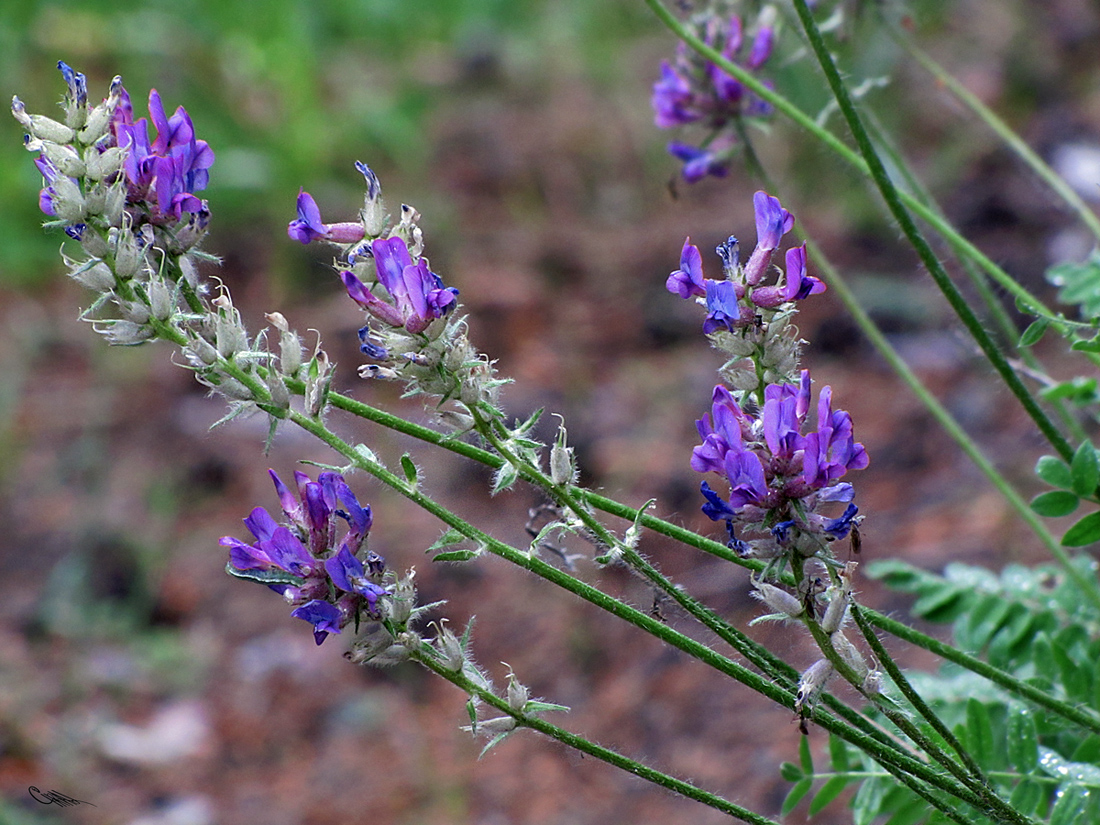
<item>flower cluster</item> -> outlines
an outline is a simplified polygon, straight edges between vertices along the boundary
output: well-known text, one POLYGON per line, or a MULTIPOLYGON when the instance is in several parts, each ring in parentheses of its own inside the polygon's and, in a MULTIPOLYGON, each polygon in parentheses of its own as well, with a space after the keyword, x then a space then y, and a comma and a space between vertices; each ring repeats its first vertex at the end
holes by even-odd
MULTIPOLYGON (((401 380, 407 383, 411 392, 459 399, 466 405, 494 404, 499 384, 488 361, 469 344, 463 319, 455 317, 458 289, 446 286, 423 255, 423 238, 416 209, 402 204, 400 219, 391 226, 381 199, 381 188, 375 175, 364 163, 355 164, 367 183, 366 198, 357 222, 325 223, 314 199, 303 189, 297 199, 297 217, 288 224, 288 236, 301 243, 328 242, 341 248, 336 269, 349 296, 367 313, 369 323, 359 330, 360 350, 372 360, 359 370, 361 377, 401 380)), ((466 426, 469 419, 463 418, 459 426, 466 426)))
POLYGON ((719 385, 714 388, 711 411, 695 423, 703 442, 692 451, 691 467, 701 473, 716 472, 729 482, 730 494, 724 499, 704 481, 700 487, 707 501, 702 510, 714 521, 725 520, 732 534, 734 522, 769 531, 770 537, 751 546, 739 544, 745 553, 768 557, 786 555, 789 550, 805 557, 819 554, 829 541, 847 536, 857 515, 851 483, 837 482, 850 470, 863 469, 869 464, 865 447, 854 440, 851 416, 845 411, 832 409, 831 389, 825 386, 818 395, 816 430, 807 430, 808 413, 811 405, 811 383, 809 371, 803 369, 799 385, 771 384, 766 388, 764 405, 755 415, 744 410, 726 387, 719 385), (830 502, 843 502, 849 505, 839 518, 828 518, 817 513, 818 506, 830 502))
POLYGON ((798 379, 799 339, 788 322, 795 310, 795 302, 824 291, 826 287, 822 281, 807 274, 805 245, 789 249, 785 255, 786 271, 772 283, 764 282, 776 269, 771 262, 783 236, 793 228, 794 218, 775 197, 759 190, 753 197, 758 242, 748 260, 741 265, 737 238, 731 237, 716 249, 723 262, 725 280, 705 279, 699 250, 686 239, 681 252, 680 267, 668 276, 665 286, 669 291, 685 299, 694 299, 708 310, 702 327, 714 345, 731 355, 731 360, 723 369, 724 378, 738 390, 755 390, 761 401, 764 386, 771 383, 795 383, 798 379), (746 358, 753 362, 743 370, 734 367, 746 358))
POLYGON ((274 472, 270 471, 286 521, 280 524, 264 507, 256 507, 243 522, 256 540, 250 544, 233 537, 223 537, 219 543, 229 548, 227 571, 234 576, 264 583, 296 607, 292 615, 313 624, 315 640, 319 646, 330 633, 340 633, 342 628, 366 615, 374 620, 381 617, 380 599, 391 595, 392 587, 385 583, 385 563, 381 556, 367 550, 367 537, 372 524, 371 508, 362 506, 341 475, 323 471, 314 482, 303 472, 295 472, 296 493, 292 492, 274 472), (348 529, 338 541, 336 536, 338 519, 346 523, 348 529))
POLYGON ((146 118, 133 121, 133 109, 128 93, 122 88, 119 102, 111 121, 111 131, 119 148, 126 152, 124 166, 128 188, 127 202, 132 205, 143 204, 149 221, 156 224, 176 223, 181 219, 183 213, 206 214, 206 204, 193 193, 206 189, 215 154, 205 141, 196 139, 193 125, 189 116, 181 105, 170 118, 166 117, 159 93, 154 89, 150 90, 148 104, 151 122, 157 135, 150 143, 146 118))
MULTIPOLYGON (((743 84, 715 64, 690 51, 681 42, 675 62, 661 61, 661 78, 653 85, 652 102, 656 126, 665 129, 693 125, 703 126, 709 134, 699 145, 677 141, 668 144, 668 151, 684 163, 682 175, 690 184, 708 175, 722 177, 727 174, 735 141, 731 126, 740 118, 767 116, 771 108, 746 89, 743 84)), ((768 8, 759 17, 746 55, 746 39, 741 18, 735 14, 727 20, 711 12, 693 23, 701 39, 729 60, 739 62, 750 71, 757 71, 768 61, 775 40, 774 9, 768 8)))
POLYGON ((701 473, 716 472, 728 482, 730 493, 725 499, 703 481, 704 511, 713 521, 725 520, 732 544, 747 554, 774 559, 824 555, 830 541, 846 536, 857 519, 851 484, 837 482, 850 470, 865 468, 869 460, 862 444, 854 441, 850 414, 832 408, 831 388, 823 387, 818 398, 815 430, 807 428, 811 402, 810 371, 798 369, 799 342, 790 321, 797 301, 826 290, 824 282, 807 274, 805 244, 786 251, 786 272, 769 284, 773 257, 785 234, 793 228, 794 216, 775 198, 760 190, 753 197, 758 242, 745 264, 739 262, 737 241, 732 237, 718 248, 727 278, 721 281, 704 278, 699 250, 685 240, 679 267, 667 277, 666 289, 685 299, 693 298, 708 309, 702 329, 716 346, 732 356, 721 372, 733 389, 721 384, 714 388, 711 411, 696 423, 702 443, 692 451, 691 467, 701 473), (766 533, 767 537, 748 544, 734 537, 735 523, 766 533), (848 503, 846 511, 836 519, 820 515, 818 508, 830 502, 848 503))

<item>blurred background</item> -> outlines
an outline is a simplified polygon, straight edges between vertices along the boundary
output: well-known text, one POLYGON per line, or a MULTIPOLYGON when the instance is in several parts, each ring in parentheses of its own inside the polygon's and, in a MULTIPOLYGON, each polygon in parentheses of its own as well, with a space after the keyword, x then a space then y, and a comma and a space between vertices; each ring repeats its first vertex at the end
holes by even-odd
MULTIPOLYGON (((86 74, 93 99, 120 73, 138 109, 155 86, 169 111, 182 104, 218 156, 207 191, 214 221, 205 249, 225 259, 218 272, 253 331, 273 309, 322 336, 343 393, 426 420, 390 387, 356 379, 358 313, 331 272, 329 254, 286 239, 299 186, 313 193, 328 221, 353 217, 363 198, 355 159, 377 171, 388 203, 419 208, 433 269, 461 291, 475 343, 517 382, 503 396, 516 417, 541 406, 566 417, 588 484, 636 507, 656 497, 655 512, 711 534, 688 461, 720 362, 699 333, 702 313, 663 289, 688 234, 717 274, 714 246, 731 234, 753 238, 751 195, 760 185, 738 169, 727 179, 684 185, 649 112, 650 88, 676 45, 639 0, 270 0, 257 2, 91 0, 81 3, 6 1, 0 9, 0 87, 46 115, 63 93, 59 58, 86 74)), ((40 231, 39 176, 12 120, 0 150, 0 822, 151 825, 324 825, 347 822, 506 825, 727 821, 715 813, 523 732, 477 760, 481 745, 462 732, 464 695, 411 666, 377 671, 347 664, 339 636, 321 647, 271 592, 225 576, 221 535, 246 535, 240 520, 255 506, 277 507, 265 469, 289 476, 298 460, 331 461, 328 452, 287 429, 264 456, 265 421, 245 420, 209 430, 224 412, 160 345, 110 351, 77 315, 89 297, 61 274, 59 234, 40 231), (30 784, 95 804, 59 810, 28 798, 30 784)), ((790 715, 584 604, 491 558, 460 566, 433 566, 424 553, 441 527, 362 476, 351 485, 376 512, 371 546, 399 571, 416 566, 422 601, 449 600, 443 614, 460 627, 476 614, 475 653, 499 683, 510 665, 536 695, 574 708, 560 723, 773 817, 787 789, 777 766, 797 759, 798 727, 790 715)), ((799 323, 818 385, 832 384, 836 404, 851 411, 873 464, 856 478, 866 558, 900 557, 934 570, 955 559, 991 565, 1044 560, 998 497, 873 354, 829 292, 807 302, 799 323)), ((976 356, 864 184, 784 122, 753 133, 784 203, 847 275, 895 344, 1013 481, 1030 494, 1040 441, 976 356)), ((835 45, 852 80, 878 80, 863 102, 899 141, 953 221, 1019 280, 1051 300, 1043 270, 1090 248, 1065 211, 1025 169, 865 17, 861 3, 842 3, 846 22, 835 45)), ((881 3, 908 20, 919 42, 1095 199, 1100 135, 1100 10, 1087 0, 881 3)), ((333 426, 392 461, 412 450, 429 491, 501 539, 524 546, 527 511, 542 501, 523 487, 490 500, 488 473, 365 424, 332 419, 333 426)), ((641 547, 669 575, 742 627, 757 613, 742 570, 649 537, 641 547)), ((788 30, 766 75, 809 112, 827 104, 818 76, 788 30)), ((580 562, 580 574, 648 610, 654 595, 624 573, 580 562)), ((782 628, 752 630, 801 667, 813 654, 782 628)), ((907 601, 862 581, 864 602, 903 616, 907 601)), ((813 822, 847 822, 841 802, 813 822)), ((666 608, 666 619, 693 634, 689 622, 666 608)), ((916 668, 933 664, 898 650, 916 668)), ((786 821, 805 822, 805 804, 786 821)))

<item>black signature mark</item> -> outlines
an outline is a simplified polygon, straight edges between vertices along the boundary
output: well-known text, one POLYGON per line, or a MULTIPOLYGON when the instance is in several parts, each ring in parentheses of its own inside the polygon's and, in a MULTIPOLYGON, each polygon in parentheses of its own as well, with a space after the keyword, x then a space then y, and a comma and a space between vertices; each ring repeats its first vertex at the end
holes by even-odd
POLYGON ((30 786, 28 790, 31 797, 42 804, 55 804, 61 807, 72 806, 82 804, 87 804, 96 807, 93 803, 75 799, 59 792, 55 790, 51 790, 46 792, 41 791, 35 786, 30 786))

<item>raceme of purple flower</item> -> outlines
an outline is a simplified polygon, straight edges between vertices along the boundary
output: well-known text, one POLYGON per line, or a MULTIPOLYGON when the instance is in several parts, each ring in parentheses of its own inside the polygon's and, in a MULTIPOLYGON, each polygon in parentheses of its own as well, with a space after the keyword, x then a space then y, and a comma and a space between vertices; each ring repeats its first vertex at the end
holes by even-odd
POLYGON ((754 196, 758 242, 745 266, 741 267, 737 260, 737 246, 735 238, 718 248, 725 265, 726 280, 712 280, 704 277, 701 256, 697 248, 687 238, 682 249, 679 269, 669 274, 665 288, 685 299, 701 298, 708 311, 703 327, 704 333, 709 334, 723 329, 734 330, 755 324, 758 309, 774 309, 785 303, 800 300, 827 289, 822 281, 807 274, 805 245, 788 250, 785 257, 786 269, 782 285, 759 286, 770 268, 773 255, 782 238, 793 226, 794 218, 775 198, 759 190, 754 196))
POLYGON ((132 104, 128 93, 124 89, 111 126, 117 145, 127 151, 124 167, 128 185, 128 202, 134 204, 145 202, 151 206, 150 220, 155 223, 179 221, 184 213, 201 213, 205 209, 203 201, 194 194, 207 186, 210 168, 215 160, 214 153, 205 141, 196 139, 192 121, 184 108, 179 106, 170 118, 166 116, 159 94, 154 88, 149 94, 148 108, 156 136, 150 143, 147 119, 143 118, 134 121, 132 104))
POLYGON ((371 245, 378 281, 390 296, 394 303, 389 303, 374 295, 366 285, 350 271, 342 271, 340 274, 350 296, 374 317, 392 327, 402 327, 412 333, 422 332, 433 321, 446 315, 456 304, 458 289, 444 286, 441 278, 430 270, 426 260, 422 258, 414 264, 405 241, 397 236, 385 239, 372 240, 371 245))
MULTIPOLYGON (((816 429, 805 433, 811 395, 809 370, 802 371, 799 385, 773 384, 766 386, 764 405, 755 416, 741 409, 730 392, 721 384, 714 388, 711 411, 696 422, 702 443, 693 450, 691 465, 697 472, 716 472, 730 483, 730 496, 724 500, 704 481, 701 489, 707 501, 702 510, 714 520, 762 522, 771 514, 773 525, 794 518, 793 502, 802 501, 801 513, 812 513, 816 503, 830 501, 851 502, 852 490, 850 483, 835 483, 849 471, 867 467, 869 459, 863 444, 854 441, 851 417, 846 411, 832 409, 830 387, 823 388, 818 397, 816 429)), ((802 527, 836 537, 838 532, 846 534, 855 515, 854 508, 839 519, 806 521, 802 527)))
POLYGON ((229 548, 228 573, 264 583, 297 607, 291 615, 312 623, 317 644, 321 644, 329 633, 339 633, 346 624, 357 620, 362 611, 377 616, 379 598, 389 593, 380 583, 385 571, 384 559, 368 551, 365 564, 360 560, 372 522, 370 507, 361 505, 341 475, 323 471, 314 482, 305 473, 294 472, 296 491, 292 491, 274 471, 270 471, 285 519, 281 524, 264 507, 256 507, 243 522, 255 539, 251 544, 227 535, 219 543, 229 548), (337 528, 341 522, 347 525, 345 534, 337 541, 337 528))
POLYGON ((316 240, 323 240, 341 244, 357 243, 364 238, 365 229, 362 223, 352 222, 325 224, 322 220, 319 208, 311 195, 301 189, 297 199, 297 218, 288 224, 288 236, 304 245, 316 240))
MULTIPOLYGON (((654 83, 651 101, 657 127, 664 129, 698 124, 716 134, 737 118, 747 116, 763 116, 770 113, 770 107, 746 89, 742 83, 712 62, 702 59, 681 44, 674 64, 662 60, 660 79, 654 83)), ((752 71, 760 69, 770 56, 774 42, 774 28, 762 19, 748 53, 742 58, 744 36, 741 18, 734 14, 727 23, 713 17, 707 23, 701 37, 710 46, 721 50, 724 57, 731 61, 741 60, 743 66, 752 71)), ((690 184, 708 175, 725 176, 728 172, 732 142, 719 148, 709 144, 697 147, 683 142, 669 143, 668 151, 684 162, 683 176, 690 184)))

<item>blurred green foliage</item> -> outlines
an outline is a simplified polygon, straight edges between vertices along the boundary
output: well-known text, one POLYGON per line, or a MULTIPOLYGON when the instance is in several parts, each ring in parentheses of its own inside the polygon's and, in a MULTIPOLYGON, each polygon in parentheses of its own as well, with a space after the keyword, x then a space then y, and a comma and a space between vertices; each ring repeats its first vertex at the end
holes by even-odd
MULTIPOLYGON (((504 79, 524 85, 551 83, 556 71, 582 72, 596 82, 615 80, 617 42, 658 30, 643 4, 634 2, 591 3, 573 0, 267 0, 261 3, 211 0, 88 0, 75 5, 51 0, 7 0, 0 7, 0 73, 6 95, 18 94, 30 111, 48 115, 64 89, 56 64, 60 58, 87 75, 91 98, 103 97, 112 76, 120 73, 140 113, 149 87, 158 88, 168 112, 183 104, 218 157, 205 197, 212 202, 218 232, 256 231, 259 237, 272 238, 292 216, 297 187, 306 185, 322 200, 354 209, 360 196, 352 162, 360 158, 382 172, 400 168, 403 181, 414 181, 432 147, 426 126, 437 104, 504 79)), ((19 141, 18 125, 10 121, 0 145, 0 286, 41 284, 57 272, 56 253, 62 237, 35 231, 42 219, 34 195, 42 182, 19 141)))

